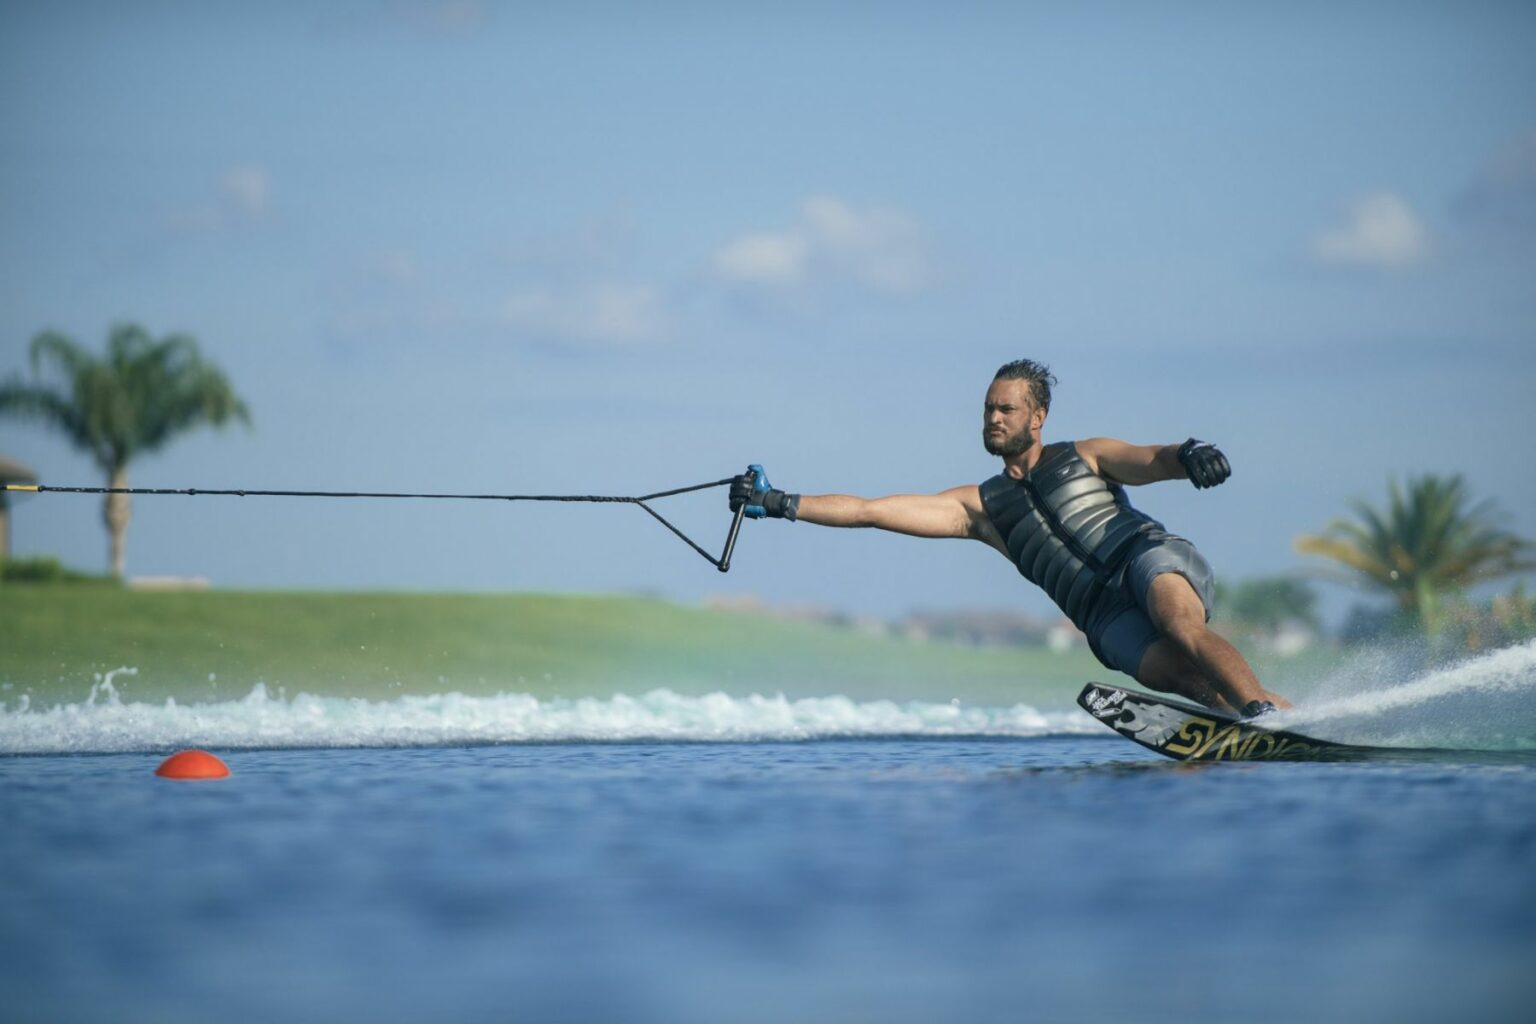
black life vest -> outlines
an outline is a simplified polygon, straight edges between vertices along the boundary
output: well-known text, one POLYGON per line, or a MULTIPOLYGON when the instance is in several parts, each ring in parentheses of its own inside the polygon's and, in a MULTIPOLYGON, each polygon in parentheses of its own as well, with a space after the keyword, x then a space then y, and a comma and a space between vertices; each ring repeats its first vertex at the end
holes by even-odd
POLYGON ((1161 523, 1131 506, 1122 486, 1094 474, 1071 442, 1049 450, 1023 479, 1015 480, 1004 472, 980 484, 982 504, 1022 575, 1042 588, 1078 628, 1087 632, 1103 592, 1139 536, 1168 537, 1161 523))

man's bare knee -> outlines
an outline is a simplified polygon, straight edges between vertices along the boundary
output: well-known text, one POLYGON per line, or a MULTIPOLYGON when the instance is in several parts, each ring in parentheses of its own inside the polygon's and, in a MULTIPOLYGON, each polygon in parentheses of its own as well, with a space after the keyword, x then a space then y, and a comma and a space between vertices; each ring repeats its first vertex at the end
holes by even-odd
POLYGON ((1203 618, 1205 610, 1204 603, 1190 581, 1181 573, 1169 571, 1161 573, 1153 578, 1147 590, 1147 602, 1150 611, 1165 614, 1198 614, 1203 618))
POLYGON ((1206 627, 1207 616, 1204 604, 1187 579, 1176 573, 1163 573, 1153 580, 1146 597, 1148 617, 1162 634, 1174 640, 1187 650, 1197 643, 1206 627))

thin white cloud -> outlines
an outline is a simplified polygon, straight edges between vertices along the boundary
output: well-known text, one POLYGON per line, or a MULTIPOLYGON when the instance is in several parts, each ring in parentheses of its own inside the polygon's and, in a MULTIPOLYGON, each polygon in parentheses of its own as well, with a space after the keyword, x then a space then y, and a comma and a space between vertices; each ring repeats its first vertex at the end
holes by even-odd
POLYGON ((1358 198, 1347 210, 1343 223, 1318 232, 1313 238, 1312 251, 1315 258, 1323 264, 1396 268, 1422 262, 1427 252, 1427 233, 1405 200, 1390 192, 1378 192, 1358 198))
POLYGON ((796 234, 761 233, 741 236, 715 253, 714 264, 717 274, 735 281, 766 284, 784 284, 799 282, 804 275, 809 248, 808 240, 796 234))
POLYGON ((223 231, 242 223, 259 219, 267 212, 271 201, 270 177, 264 168, 254 165, 236 165, 228 168, 219 176, 216 194, 206 194, 200 202, 171 211, 166 224, 176 234, 208 234, 223 231))
POLYGON ((654 288, 642 285, 600 284, 566 289, 538 286, 521 290, 510 297, 502 308, 506 321, 516 329, 547 338, 590 343, 629 344, 655 340, 663 329, 662 303, 654 288))
POLYGON ((814 197, 803 204, 802 215, 817 245, 842 269, 869 287, 887 292, 910 292, 918 289, 926 282, 927 268, 917 224, 911 217, 897 211, 877 208, 859 212, 833 197, 814 197))
POLYGON ((803 202, 797 222, 782 231, 752 233, 738 237, 717 250, 712 261, 715 273, 725 280, 752 285, 794 285, 849 279, 878 292, 903 293, 919 290, 928 280, 928 263, 917 221, 900 211, 880 208, 857 209, 837 197, 817 196, 803 202))
POLYGON ((270 183, 267 171, 262 167, 251 165, 229 167, 222 176, 221 183, 224 196, 238 211, 255 216, 265 211, 270 197, 270 183))

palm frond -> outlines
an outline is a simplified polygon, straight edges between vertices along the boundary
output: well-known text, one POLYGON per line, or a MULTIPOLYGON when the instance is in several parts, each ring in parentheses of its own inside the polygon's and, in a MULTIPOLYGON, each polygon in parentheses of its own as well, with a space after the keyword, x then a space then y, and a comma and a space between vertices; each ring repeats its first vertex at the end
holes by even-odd
POLYGON ((1429 474, 1408 479, 1406 485, 1393 478, 1388 482, 1386 506, 1379 508, 1357 498, 1349 502, 1354 518, 1333 520, 1321 534, 1299 537, 1295 545, 1299 552, 1325 557, 1354 572, 1357 578, 1391 594, 1399 603, 1427 615, 1437 592, 1458 590, 1478 582, 1536 568, 1529 556, 1531 543, 1501 527, 1494 502, 1486 500, 1472 505, 1464 477, 1429 474))
POLYGON ((57 366, 66 380, 72 380, 99 364, 98 360, 87 350, 61 332, 49 330, 40 333, 34 337, 29 347, 29 362, 34 376, 41 375, 45 364, 52 363, 57 366))
POLYGON ((249 410, 221 371, 201 359, 193 342, 183 337, 171 337, 150 351, 137 367, 131 386, 140 399, 137 403, 141 421, 137 436, 138 450, 154 450, 178 434, 199 425, 221 426, 236 420, 250 424, 249 410))
POLYGON ((58 372, 61 387, 51 390, 18 382, 7 385, 11 412, 45 419, 61 429, 76 445, 87 451, 108 474, 128 464, 139 453, 159 448, 179 434, 204 424, 220 426, 234 419, 250 424, 250 412, 220 370, 202 358, 194 337, 174 333, 158 339, 136 324, 116 324, 110 329, 104 358, 94 355, 58 331, 44 331, 32 340, 30 355, 34 376, 52 368, 58 372))
POLYGON ((1390 571, 1372 552, 1364 551, 1344 540, 1321 535, 1304 535, 1295 541, 1296 551, 1305 554, 1315 554, 1330 558, 1378 582, 1388 582, 1390 571))
POLYGON ((84 425, 73 403, 63 395, 51 388, 27 384, 15 378, 0 386, 0 416, 10 416, 20 419, 37 421, 56 427, 77 445, 87 445, 88 439, 84 425))

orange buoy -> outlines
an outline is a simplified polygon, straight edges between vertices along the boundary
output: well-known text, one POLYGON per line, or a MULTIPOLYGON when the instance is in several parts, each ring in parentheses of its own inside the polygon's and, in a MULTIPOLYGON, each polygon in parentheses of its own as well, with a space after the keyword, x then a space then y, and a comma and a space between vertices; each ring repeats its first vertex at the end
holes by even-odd
POLYGON ((156 770, 155 774, 162 777, 183 780, 194 780, 224 778, 230 775, 229 767, 215 755, 199 749, 188 749, 176 753, 164 760, 156 770))

